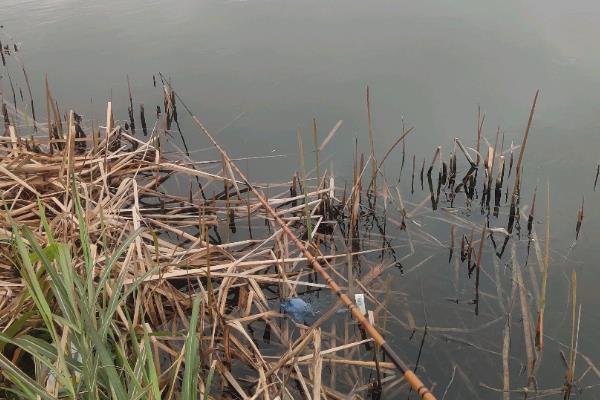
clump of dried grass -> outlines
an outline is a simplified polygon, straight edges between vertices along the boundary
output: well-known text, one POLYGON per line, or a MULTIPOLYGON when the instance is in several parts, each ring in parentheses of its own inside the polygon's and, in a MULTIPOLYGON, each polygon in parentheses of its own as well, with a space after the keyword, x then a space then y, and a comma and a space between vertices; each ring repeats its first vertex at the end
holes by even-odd
MULTIPOLYGON (((56 102, 47 86, 48 124, 35 123, 37 133, 26 138, 14 126, 26 126, 27 116, 14 109, 0 143, 0 276, 3 297, 0 303, 0 322, 5 386, 24 397, 117 398, 209 398, 213 393, 230 393, 238 398, 293 396, 295 389, 286 383, 291 376, 308 396, 323 393, 334 399, 343 396, 314 374, 321 374, 323 360, 373 369, 376 364, 334 356, 337 351, 361 345, 362 341, 335 339, 339 345, 325 350, 320 342, 330 338, 313 323, 313 334, 294 339, 294 331, 305 332, 307 327, 280 314, 266 290, 278 286, 280 295, 297 296, 299 288, 324 289, 328 285, 314 281, 311 270, 305 267, 307 257, 290 245, 281 228, 250 193, 250 183, 235 177, 230 158, 195 163, 183 152, 167 152, 169 121, 157 121, 147 140, 140 140, 133 132, 132 100, 129 107, 130 122, 124 125, 114 119, 111 102, 107 104, 105 125, 86 135, 83 119, 71 110, 66 121, 57 110, 56 102), (223 220, 230 227, 247 221, 249 228, 258 219, 269 225, 269 233, 223 242, 216 229, 223 220), (267 357, 255 340, 252 325, 263 325, 280 345, 281 355, 273 359, 267 357), (184 196, 169 189, 172 181, 197 189, 184 196), (206 200, 205 189, 222 186, 222 192, 206 200), (95 378, 94 370, 104 371, 95 378)), ((326 227, 334 221, 336 207, 334 177, 325 173, 313 189, 303 172, 300 194, 274 194, 266 200, 286 225, 312 242, 335 240, 326 227)), ((323 255, 315 248, 314 256, 328 267, 372 250, 323 255)), ((167 110, 160 118, 173 119, 175 95, 165 84, 167 110)), ((360 284, 367 284, 386 269, 376 268, 360 284)), ((339 127, 339 122, 319 147, 315 141, 315 150, 321 151, 339 127)), ((392 368, 388 362, 378 366, 392 368)))

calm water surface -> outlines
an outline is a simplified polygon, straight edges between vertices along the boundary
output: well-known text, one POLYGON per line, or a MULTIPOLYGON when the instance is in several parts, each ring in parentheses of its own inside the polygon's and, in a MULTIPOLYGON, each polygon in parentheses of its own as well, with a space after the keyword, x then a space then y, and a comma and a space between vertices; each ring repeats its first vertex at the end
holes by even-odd
MULTIPOLYGON (((364 87, 369 84, 373 98, 374 127, 377 150, 381 155, 401 132, 401 119, 416 129, 407 140, 407 156, 431 159, 435 146, 443 145, 446 158, 454 137, 461 137, 468 146, 474 146, 477 105, 487 114, 484 135, 492 144, 497 126, 505 133, 507 147, 511 140, 520 142, 535 89, 542 91, 525 160, 525 179, 522 205, 530 202, 533 187, 539 185, 537 229, 542 235, 546 181, 551 190, 552 258, 547 311, 547 334, 565 343, 569 342, 568 290, 571 271, 577 270, 582 316, 579 350, 600 364, 600 348, 595 337, 600 328, 600 278, 597 243, 600 236, 599 193, 592 192, 600 142, 600 53, 596 42, 600 31, 600 3, 589 1, 420 1, 228 1, 28 1, 0 0, 0 22, 21 46, 36 97, 43 100, 43 75, 47 73, 55 94, 64 109, 74 107, 88 118, 101 118, 104 103, 111 95, 125 120, 127 103, 126 74, 131 78, 135 101, 153 105, 158 97, 151 78, 159 71, 173 79, 173 85, 213 132, 222 130, 218 137, 233 155, 293 154, 284 160, 250 162, 250 175, 258 180, 287 179, 297 167, 295 129, 309 131, 312 118, 317 118, 323 136, 341 118, 345 123, 328 150, 338 178, 348 177, 355 136, 365 153, 368 149, 364 87), (585 216, 581 237, 573 249, 576 213, 585 196, 585 216)), ((413 265, 431 253, 434 257, 416 270, 403 276, 394 272, 392 305, 400 307, 402 294, 411 295, 409 306, 418 326, 484 328, 468 334, 434 329, 425 341, 420 372, 441 396, 457 365, 456 378, 446 398, 501 398, 501 394, 480 385, 501 387, 501 333, 504 321, 485 325, 501 315, 491 304, 496 300, 482 300, 483 314, 475 318, 472 305, 450 303, 447 298, 470 298, 473 284, 461 273, 460 282, 454 281, 453 266, 447 265, 447 251, 424 246, 410 261, 413 265), (451 338, 478 344, 485 352, 451 338)), ((550 339, 538 376, 540 388, 559 387, 565 372, 557 344, 550 339)), ((526 384, 521 368, 524 354, 518 307, 514 309, 511 380, 514 389, 526 384)), ((409 360, 415 360, 422 332, 409 341, 410 333, 391 322, 387 330, 401 353, 409 360)), ((445 216, 439 211, 416 219, 447 244, 449 226, 432 218, 445 216)), ((407 202, 417 204, 428 194, 419 190, 410 196, 408 159, 401 187, 407 202)), ((482 282, 484 292, 495 293, 492 256, 487 251, 483 266, 490 269, 482 282)), ((190 125, 184 127, 190 148, 197 151, 208 144, 190 125)), ((394 153, 386 164, 386 176, 394 182, 399 174, 400 152, 394 153)), ((499 263, 506 290, 510 290, 509 249, 499 263)), ((600 398, 600 387, 585 388, 581 398, 600 398)), ((581 386, 596 385, 600 379, 590 371, 581 386)), ((589 366, 579 359, 578 369, 582 374, 589 366)))

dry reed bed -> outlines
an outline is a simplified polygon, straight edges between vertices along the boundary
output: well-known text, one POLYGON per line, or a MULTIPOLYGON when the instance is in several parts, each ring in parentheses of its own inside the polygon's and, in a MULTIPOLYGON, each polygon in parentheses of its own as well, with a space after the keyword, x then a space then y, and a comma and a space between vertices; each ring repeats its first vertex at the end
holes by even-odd
MULTIPOLYGON (((12 225, 28 226, 41 244, 47 242, 40 212, 43 208, 54 236, 72 247, 76 269, 83 268, 79 244, 79 228, 74 196, 78 196, 83 208, 96 272, 100 277, 111 250, 117 248, 125 237, 143 228, 113 268, 113 278, 126 274, 125 283, 130 284, 144 276, 138 295, 119 306, 117 324, 121 324, 124 336, 129 326, 126 315, 132 315, 134 329, 159 333, 151 341, 161 359, 157 364, 161 385, 167 385, 173 366, 180 364, 183 356, 181 329, 188 325, 193 296, 202 296, 200 319, 202 368, 217 370, 219 389, 239 398, 292 396, 287 381, 293 377, 306 397, 344 398, 343 394, 336 391, 335 373, 327 386, 321 379, 324 359, 334 365, 352 365, 352 374, 358 374, 357 368, 377 369, 379 376, 395 376, 383 371, 394 369, 393 364, 379 360, 367 361, 359 354, 370 340, 320 330, 320 322, 326 322, 342 304, 333 304, 310 328, 281 314, 269 292, 276 291, 279 298, 296 297, 301 289, 318 290, 327 288, 327 284, 316 281, 305 257, 295 249, 258 202, 244 193, 248 188, 234 176, 226 161, 194 163, 183 153, 166 153, 167 137, 162 130, 155 128, 147 140, 141 140, 113 120, 111 103, 108 103, 106 125, 85 137, 80 118, 71 110, 63 128, 59 114, 50 112, 48 124, 36 124, 37 134, 26 138, 19 136, 13 124, 6 124, 5 136, 0 138, 0 182, 2 214, 0 220, 0 328, 9 326, 33 306, 23 291, 23 280, 15 266, 14 251, 11 245, 12 225), (256 340, 251 323, 261 321, 279 352, 265 355, 256 340), (211 235, 219 225, 227 225, 233 232, 237 224, 249 229, 248 238, 236 242, 211 235), (190 188, 189 195, 176 195, 168 192, 171 181, 190 188), (205 192, 210 186, 222 188, 213 198, 205 199, 205 192), (340 350, 350 357, 335 356, 340 350)), ((308 226, 313 241, 335 241, 330 226, 335 223, 335 209, 344 206, 335 196, 334 178, 324 174, 316 189, 302 191, 303 182, 294 178, 290 196, 288 186, 267 200, 290 227, 306 238, 308 226)), ((379 250, 379 244, 370 249, 341 254, 323 254, 313 245, 312 251, 344 285, 345 277, 334 269, 341 265, 345 272, 347 260, 379 250)), ((367 285, 391 266, 373 265, 368 274, 354 284, 368 293, 367 285)), ((41 321, 34 319, 27 322, 23 332, 34 330, 41 321)), ((10 120, 25 122, 24 114, 15 111, 10 120)), ((368 386, 356 389, 358 393, 373 388, 368 386)), ((48 90, 48 101, 54 103, 48 90)), ((282 187, 274 185, 269 192, 282 187)), ((19 364, 18 353, 13 360, 19 364)))

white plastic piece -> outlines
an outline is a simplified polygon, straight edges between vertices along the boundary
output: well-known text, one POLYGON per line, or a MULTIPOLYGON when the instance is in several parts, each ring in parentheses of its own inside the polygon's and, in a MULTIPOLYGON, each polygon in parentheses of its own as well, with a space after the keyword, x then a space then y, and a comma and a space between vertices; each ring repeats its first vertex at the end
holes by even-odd
POLYGON ((358 294, 355 294, 355 302, 357 306, 363 315, 366 314, 366 307, 365 303, 364 294, 360 293, 356 293, 358 294))

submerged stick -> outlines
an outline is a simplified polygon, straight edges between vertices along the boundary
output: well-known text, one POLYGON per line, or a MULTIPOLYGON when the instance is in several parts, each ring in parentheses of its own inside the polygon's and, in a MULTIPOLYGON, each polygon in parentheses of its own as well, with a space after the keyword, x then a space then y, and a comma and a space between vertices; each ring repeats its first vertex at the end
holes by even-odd
POLYGON ((435 397, 412 370, 410 370, 394 350, 390 346, 379 332, 375 329, 347 295, 343 292, 341 288, 321 265, 315 257, 269 204, 263 195, 250 183, 242 172, 232 160, 225 151, 216 141, 199 119, 194 115, 177 93, 175 94, 194 122, 203 132, 230 165, 240 178, 254 194, 265 210, 275 221, 294 244, 303 254, 307 259, 313 269, 322 276, 327 285, 331 288, 377 345, 381 347, 404 376, 406 380, 422 399, 427 400, 435 400, 435 397))

